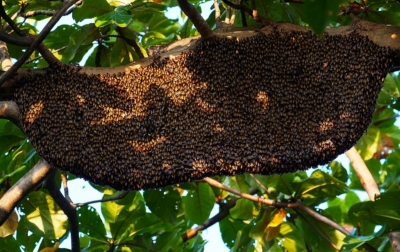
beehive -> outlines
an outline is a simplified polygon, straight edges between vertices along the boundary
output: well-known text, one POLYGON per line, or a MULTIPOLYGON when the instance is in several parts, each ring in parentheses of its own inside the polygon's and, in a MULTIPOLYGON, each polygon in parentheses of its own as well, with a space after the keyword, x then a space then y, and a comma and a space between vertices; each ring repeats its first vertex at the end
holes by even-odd
POLYGON ((87 75, 68 66, 48 68, 46 74, 27 77, 20 80, 15 95, 21 111, 25 132, 40 155, 54 166, 100 185, 108 185, 118 189, 143 189, 160 187, 177 183, 198 180, 206 176, 233 175, 247 172, 265 174, 282 173, 305 169, 326 163, 353 146, 369 125, 384 78, 393 62, 390 50, 373 44, 368 38, 353 33, 345 36, 327 36, 317 37, 311 33, 297 32, 280 34, 273 32, 267 35, 260 33, 254 36, 241 39, 217 37, 199 41, 193 49, 172 59, 156 60, 151 64, 126 74, 108 75, 87 75))

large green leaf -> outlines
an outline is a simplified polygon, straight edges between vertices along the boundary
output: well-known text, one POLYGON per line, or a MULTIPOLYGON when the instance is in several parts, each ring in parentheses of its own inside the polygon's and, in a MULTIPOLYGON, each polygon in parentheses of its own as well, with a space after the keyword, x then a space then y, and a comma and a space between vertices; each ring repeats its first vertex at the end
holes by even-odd
POLYGON ((304 21, 308 23, 315 33, 320 34, 325 31, 325 27, 329 24, 333 17, 337 15, 339 10, 340 0, 331 0, 327 1, 321 0, 304 0, 304 13, 306 17, 304 21))
POLYGON ((64 63, 69 63, 75 56, 79 50, 82 46, 91 46, 93 41, 99 38, 100 36, 99 29, 93 24, 89 24, 82 26, 78 31, 72 34, 69 38, 69 43, 67 47, 63 56, 62 61, 64 63))
POLYGON ((195 190, 189 191, 187 195, 182 198, 186 212, 185 212, 187 219, 193 223, 200 225, 204 223, 208 219, 215 202, 215 196, 212 189, 208 184, 204 183, 198 183, 195 190))
POLYGON ((241 220, 236 220, 228 216, 220 221, 219 224, 221 235, 223 242, 231 249, 234 245, 235 240, 239 231, 244 229, 243 228, 247 225, 241 220))
POLYGON ((95 25, 98 27, 103 27, 107 25, 114 24, 120 27, 126 27, 131 20, 133 16, 133 15, 128 13, 127 10, 123 7, 117 7, 112 11, 104 14, 95 18, 95 25))
POLYGON ((85 206, 78 208, 77 212, 79 224, 80 232, 83 233, 88 236, 92 239, 96 239, 102 241, 107 241, 106 236, 106 230, 98 212, 92 207, 90 206, 85 206))
POLYGON ((340 224, 344 224, 345 223, 350 224, 352 223, 349 219, 347 214, 350 208, 355 204, 359 202, 360 202, 360 200, 358 196, 355 192, 351 191, 346 194, 344 199, 338 198, 336 198, 330 201, 328 201, 328 208, 325 209, 325 213, 326 213, 330 216, 331 216, 334 221, 340 224))
POLYGON ((85 0, 82 5, 81 5, 74 9, 72 16, 75 20, 77 22, 83 21, 84 19, 93 18, 101 15, 108 12, 112 11, 114 9, 110 5, 106 0, 85 0))
POLYGON ((366 221, 376 225, 386 225, 386 230, 391 232, 400 230, 400 193, 399 189, 394 191, 384 192, 377 196, 376 201, 370 201, 366 202, 358 203, 351 207, 349 211, 349 219, 355 224, 366 221))
POLYGON ((385 228, 383 227, 377 232, 369 236, 355 236, 351 235, 347 236, 344 240, 345 244, 341 247, 340 252, 350 252, 364 244, 369 241, 373 239, 382 235, 385 228))
POLYGON ((181 199, 179 192, 171 187, 167 188, 162 190, 146 190, 143 195, 146 202, 146 204, 151 211, 153 213, 162 220, 166 222, 173 223, 175 222, 179 210, 181 199))
POLYGON ((306 251, 306 245, 302 236, 298 229, 291 223, 289 222, 283 222, 281 225, 280 230, 280 234, 278 237, 278 239, 282 245, 285 251, 289 251, 298 252, 306 251))
POLYGON ((296 197, 301 197, 308 205, 315 204, 319 204, 327 198, 333 198, 348 191, 348 188, 346 184, 330 175, 320 170, 315 170, 310 177, 303 181, 298 188, 296 193, 296 197))
POLYGON ((44 193, 40 191, 35 191, 30 193, 28 197, 21 202, 21 209, 26 215, 28 221, 27 226, 34 232, 40 231, 46 239, 57 239, 63 236, 68 230, 68 218, 60 208, 49 195, 44 193))
POLYGON ((379 129, 375 126, 371 125, 368 129, 363 135, 357 143, 355 147, 358 151, 363 159, 367 160, 373 157, 374 154, 378 149, 380 145, 381 137, 381 133, 379 129))
MULTIPOLYGON (((330 241, 334 244, 339 248, 342 246, 345 235, 336 230, 329 226, 311 217, 304 213, 301 214, 306 220, 299 218, 296 223, 296 225, 299 229, 302 234, 303 239, 305 240, 306 244, 308 244, 311 251, 335 252, 336 250, 332 247, 330 243, 323 238, 315 229, 317 229, 330 239, 330 241), (311 223, 311 227, 309 223, 311 223)), ((325 216, 329 218, 331 216, 325 216)))
POLYGON ((232 218, 237 219, 241 219, 243 220, 250 219, 257 215, 258 214, 258 210, 256 208, 254 204, 255 203, 251 201, 246 199, 239 199, 234 207, 230 209, 230 214, 232 218))

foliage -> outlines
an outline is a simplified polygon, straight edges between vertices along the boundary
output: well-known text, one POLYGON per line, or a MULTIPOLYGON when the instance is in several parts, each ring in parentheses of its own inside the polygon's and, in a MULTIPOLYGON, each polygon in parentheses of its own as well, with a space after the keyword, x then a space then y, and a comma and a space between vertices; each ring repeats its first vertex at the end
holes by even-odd
MULTIPOLYGON (((323 232, 342 251, 352 251, 367 243, 380 251, 390 251, 390 245, 386 236, 388 232, 400 231, 400 147, 400 132, 395 119, 400 108, 400 75, 389 74, 378 100, 372 124, 356 146, 383 192, 375 202, 366 202, 360 199, 356 192, 364 190, 357 176, 337 161, 309 173, 303 172, 269 176, 245 175, 217 178, 226 186, 248 194, 251 188, 256 189, 256 195, 285 203, 300 201, 322 215, 340 224, 356 230, 350 236, 346 236, 300 210, 278 208, 262 205, 233 195, 202 182, 178 185, 160 189, 129 193, 125 198, 101 203, 101 213, 91 206, 78 207, 78 215, 81 249, 85 251, 103 251, 113 248, 118 251, 203 251, 206 242, 200 234, 184 242, 182 236, 188 230, 207 221, 217 203, 222 213, 230 202, 236 201, 225 218, 219 220, 222 240, 231 251, 334 251, 333 247, 318 233, 323 232)), ((99 63, 103 67, 125 65, 140 58, 140 52, 147 56, 146 49, 152 46, 169 43, 179 39, 198 35, 190 20, 169 19, 165 12, 178 5, 176 0, 133 1, 85 0, 71 14, 74 24, 60 25, 47 36, 43 43, 64 63, 75 64, 82 62, 86 66, 95 66, 99 63), (136 41, 139 50, 134 49, 130 41, 136 41)), ((5 251, 55 251, 69 235, 69 221, 46 190, 42 189, 30 193, 20 204, 7 223, 0 227, 0 247, 5 251)), ((343 0, 325 1, 306 0, 301 4, 291 1, 254 0, 260 15, 276 21, 284 21, 311 26, 317 34, 323 32, 326 25, 344 25, 350 22, 349 15, 342 14, 357 8, 359 17, 368 20, 400 26, 400 3, 393 1, 370 0, 368 4, 343 0)), ((9 121, 0 120, 0 188, 5 191, 26 173, 39 159, 33 148, 22 132, 9 121)), ((25 11, 44 10, 56 10, 61 5, 56 1, 34 0, 19 1, 9 0, 2 2, 9 17, 20 11, 21 4, 26 3, 25 11)), ((23 18, 16 19, 22 30, 31 34, 39 34, 36 22, 45 19, 43 15, 31 16, 27 21, 23 18)), ((23 66, 29 68, 40 68, 48 64, 37 54, 32 54, 31 61, 23 66)), ((116 194, 115 190, 94 186, 106 199, 116 194)), ((17 59, 23 52, 20 47, 9 45, 10 56, 17 59)), ((213 6, 206 21, 215 27, 213 6)), ((227 14, 227 4, 219 3, 223 20, 227 14)), ((204 1, 192 1, 200 13, 204 1)), ((243 17, 238 15, 233 25, 241 26, 243 17)), ((247 13, 248 25, 257 25, 247 13)))

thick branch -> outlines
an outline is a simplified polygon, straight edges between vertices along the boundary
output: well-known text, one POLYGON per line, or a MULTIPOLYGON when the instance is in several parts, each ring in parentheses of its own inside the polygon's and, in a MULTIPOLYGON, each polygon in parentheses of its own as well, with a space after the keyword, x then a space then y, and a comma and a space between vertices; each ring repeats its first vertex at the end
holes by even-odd
POLYGON ((213 36, 214 34, 210 27, 202 17, 197 11, 193 5, 187 2, 189 1, 185 0, 178 0, 178 3, 181 9, 185 14, 191 20, 198 31, 201 35, 202 38, 207 38, 213 36))
POLYGON ((72 206, 68 200, 63 196, 58 187, 55 181, 56 170, 53 170, 49 175, 49 176, 46 180, 45 187, 49 192, 52 197, 59 206, 67 216, 70 224, 71 246, 71 250, 78 252, 80 251, 79 230, 79 224, 77 215, 76 208, 72 206))
POLYGON ((51 170, 50 166, 47 162, 42 159, 40 159, 36 165, 10 188, 3 196, 0 200, 0 227, 12 212, 16 205, 24 198, 33 190, 37 188, 44 180, 51 170))
POLYGON ((365 164, 363 160, 355 148, 356 147, 352 147, 349 151, 345 152, 350 161, 365 190, 368 194, 371 201, 374 201, 376 196, 380 194, 380 192, 377 184, 372 175, 365 164))
POLYGON ((22 129, 22 123, 19 118, 19 114, 20 114, 18 106, 14 101, 0 101, 0 118, 8 119, 9 120, 15 124, 20 128, 22 129))

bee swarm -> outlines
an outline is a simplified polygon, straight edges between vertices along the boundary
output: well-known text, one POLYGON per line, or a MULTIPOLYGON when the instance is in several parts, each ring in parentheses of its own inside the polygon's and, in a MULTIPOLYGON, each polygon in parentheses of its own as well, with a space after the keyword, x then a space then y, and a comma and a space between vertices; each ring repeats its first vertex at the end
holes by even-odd
POLYGON ((108 185, 118 189, 129 189, 133 190, 160 187, 182 182, 197 180, 207 176, 253 173, 268 174, 291 172, 327 163, 354 145, 369 125, 374 111, 376 98, 383 84, 383 79, 392 65, 393 60, 389 49, 375 45, 367 38, 356 34, 318 37, 308 32, 296 32, 281 34, 275 32, 267 35, 258 32, 255 36, 240 39, 236 38, 217 37, 199 41, 193 49, 170 59, 156 60, 151 64, 125 74, 87 75, 69 66, 48 68, 45 75, 34 75, 20 79, 15 95, 20 108, 25 131, 37 152, 53 166, 70 172, 100 185, 108 185))

